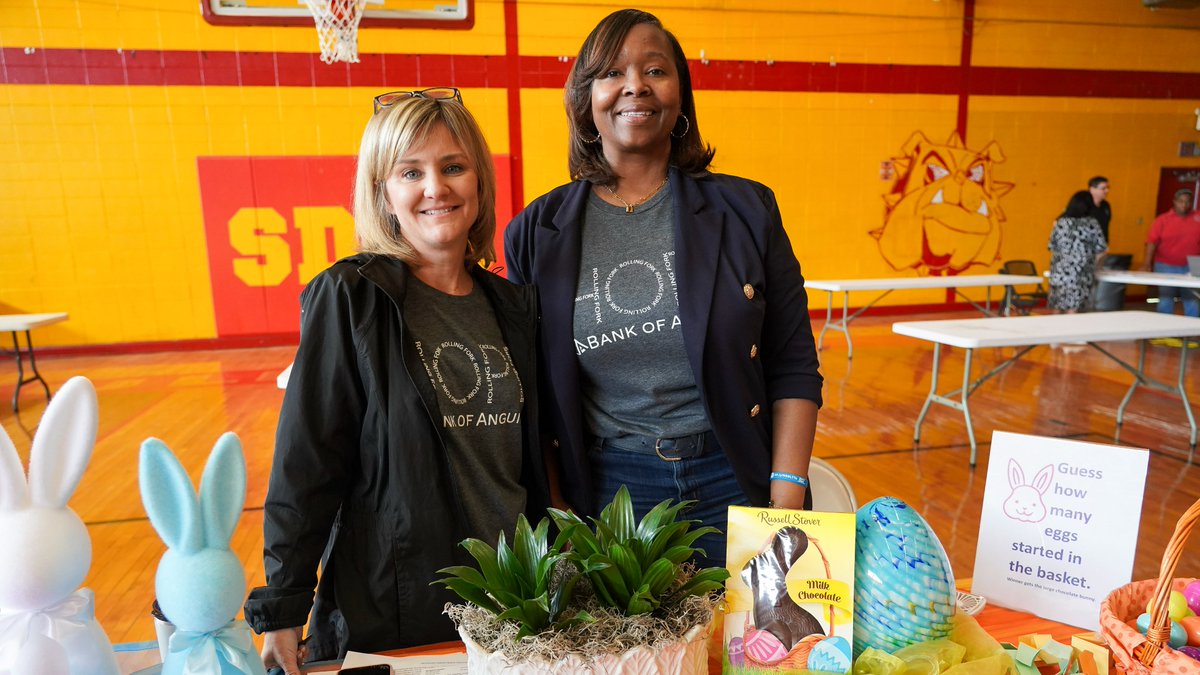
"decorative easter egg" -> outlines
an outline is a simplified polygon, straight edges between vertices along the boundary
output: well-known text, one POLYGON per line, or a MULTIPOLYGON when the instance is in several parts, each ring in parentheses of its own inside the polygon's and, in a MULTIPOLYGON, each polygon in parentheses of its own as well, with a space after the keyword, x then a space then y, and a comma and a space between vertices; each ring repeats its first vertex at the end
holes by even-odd
MULTIPOLYGON (((1184 594, 1177 591, 1171 591, 1169 596, 1168 615, 1172 621, 1178 621, 1188 615, 1190 611, 1188 602, 1184 594)), ((1146 611, 1151 612, 1151 600, 1147 604, 1146 611)))
POLYGON ((744 651, 745 657, 763 664, 770 665, 776 663, 787 656, 788 650, 777 637, 768 631, 751 629, 746 634, 744 638, 744 651))
POLYGON ((807 666, 809 670, 836 673, 845 673, 849 671, 851 666, 851 646, 845 638, 838 636, 834 636, 820 641, 809 654, 807 666))
POLYGON ((1200 580, 1192 582, 1186 586, 1183 592, 1189 607, 1195 612, 1200 614, 1200 580))
POLYGON ((1186 617, 1179 622, 1184 629, 1187 635, 1187 641, 1190 646, 1200 646, 1200 617, 1194 616, 1190 617, 1186 617))
POLYGON ((742 667, 745 661, 744 644, 742 637, 734 637, 729 642, 727 648, 727 654, 730 665, 737 667, 742 667))
MULTIPOLYGON (((1181 623, 1174 621, 1170 621, 1170 627, 1169 646, 1173 648, 1177 648, 1188 644, 1188 633, 1181 623)), ((1151 615, 1148 613, 1143 613, 1137 618, 1136 623, 1137 630, 1144 635, 1147 633, 1151 620, 1151 615)))
POLYGON ((1184 628, 1177 622, 1171 620, 1170 627, 1169 646, 1176 649, 1187 645, 1188 637, 1184 628))
POLYGON ((891 653, 908 645, 946 637, 951 631, 951 622, 955 609, 955 585, 950 562, 939 540, 924 519, 906 503, 894 497, 881 497, 866 504, 857 511, 853 652, 856 657, 869 647, 891 653))
POLYGON ((1178 652, 1185 654, 1190 657, 1196 660, 1200 661, 1200 647, 1190 646, 1186 646, 1179 648, 1178 652))

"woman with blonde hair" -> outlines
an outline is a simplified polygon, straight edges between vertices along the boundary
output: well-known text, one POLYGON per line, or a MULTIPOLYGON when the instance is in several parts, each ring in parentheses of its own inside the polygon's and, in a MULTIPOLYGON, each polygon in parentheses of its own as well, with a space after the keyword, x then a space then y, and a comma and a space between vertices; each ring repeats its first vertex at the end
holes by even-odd
POLYGON ((493 260, 495 178, 486 141, 455 88, 381 94, 363 135, 356 176, 355 219, 361 253, 337 262, 308 284, 302 295, 301 339, 282 407, 264 516, 266 586, 253 590, 245 606, 248 623, 264 635, 263 663, 292 675, 301 661, 340 658, 349 650, 372 652, 455 639, 454 626, 441 612, 451 597, 442 586, 430 586, 440 568, 469 562, 457 543, 468 536, 494 542, 499 532, 512 529, 519 513, 542 514, 547 503, 544 468, 536 440, 535 354, 536 302, 532 288, 513 285, 479 266, 493 260), (308 622, 308 639, 299 639, 308 622))

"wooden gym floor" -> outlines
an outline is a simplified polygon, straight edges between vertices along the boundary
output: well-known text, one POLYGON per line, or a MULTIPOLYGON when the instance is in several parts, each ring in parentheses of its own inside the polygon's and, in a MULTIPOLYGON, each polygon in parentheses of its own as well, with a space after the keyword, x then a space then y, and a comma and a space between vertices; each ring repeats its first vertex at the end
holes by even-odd
MULTIPOLYGON (((969 469, 967 438, 961 414, 938 406, 928 414, 921 445, 914 449, 911 430, 929 387, 932 344, 891 334, 892 317, 866 317, 854 322, 855 358, 848 362, 843 337, 833 334, 821 356, 825 403, 820 415, 816 451, 849 477, 861 504, 885 494, 900 497, 925 516, 945 546, 958 577, 971 576, 992 431, 999 430, 1111 443, 1115 411, 1132 378, 1097 351, 1038 348, 978 390, 970 401, 981 450, 977 469, 969 469)), ((38 365, 54 389, 74 374, 90 377, 100 394, 100 427, 93 460, 70 504, 88 525, 93 547, 92 569, 85 584, 96 592, 97 615, 114 643, 153 640, 150 612, 156 564, 164 548, 145 517, 136 482, 139 444, 150 435, 160 437, 178 454, 196 483, 212 444, 226 429, 239 433, 246 452, 249 479, 246 506, 232 545, 246 567, 250 585, 263 584, 261 550, 262 511, 281 393, 274 378, 292 360, 293 347, 238 350, 168 352, 139 355, 41 357, 38 365)), ((1177 398, 1141 389, 1128 409, 1121 442, 1151 450, 1138 542, 1114 541, 1113 546, 1137 546, 1133 578, 1156 577, 1159 559, 1179 515, 1200 495, 1200 469, 1188 461, 1188 426, 1177 398)), ((0 420, 26 462, 30 441, 46 405, 38 387, 23 392, 19 415, 0 404, 0 420)), ((1150 347, 1147 368, 1157 378, 1173 382, 1177 372, 1177 348, 1150 347)), ((0 402, 10 399, 15 375, 13 364, 0 360, 0 402)), ((1013 353, 1009 348, 978 352, 977 375, 1013 353)), ((1192 356, 1187 378, 1192 399, 1200 398, 1200 356, 1192 356)), ((1179 576, 1200 576, 1200 562, 1185 555, 1179 576)), ((1115 342, 1109 349, 1128 360, 1135 356, 1135 345, 1115 342)), ((913 320, 978 314, 941 314, 903 317, 913 320)), ((952 350, 950 372, 961 366, 962 353, 952 350)))

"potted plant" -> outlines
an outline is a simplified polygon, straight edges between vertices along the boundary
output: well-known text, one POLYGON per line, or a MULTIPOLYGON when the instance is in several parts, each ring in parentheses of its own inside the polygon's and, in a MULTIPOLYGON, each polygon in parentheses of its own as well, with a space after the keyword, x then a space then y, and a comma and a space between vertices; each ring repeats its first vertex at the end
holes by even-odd
POLYGON ((511 548, 502 532, 495 548, 475 538, 462 542, 479 567, 457 566, 440 570, 447 577, 437 580, 468 602, 446 607, 466 646, 470 673, 707 673, 707 644, 715 609, 728 572, 723 568, 699 570, 688 561, 697 550, 692 544, 700 537, 718 530, 678 517, 692 502, 661 502, 636 523, 628 491, 623 486, 590 526, 573 513, 548 509, 560 533, 551 543, 547 518, 532 528, 523 516, 518 519, 511 548))

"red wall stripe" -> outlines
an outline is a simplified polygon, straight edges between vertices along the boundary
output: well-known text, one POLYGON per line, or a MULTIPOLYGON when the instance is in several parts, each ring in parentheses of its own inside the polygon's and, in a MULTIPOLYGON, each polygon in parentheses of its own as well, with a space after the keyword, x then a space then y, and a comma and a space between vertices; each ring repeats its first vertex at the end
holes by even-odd
MULTIPOLYGON (((507 56, 360 54, 361 64, 323 65, 316 54, 277 52, 197 52, 142 50, 39 49, 28 55, 20 48, 0 48, 0 84, 179 85, 306 86, 366 87, 455 85, 462 87, 509 87, 513 77, 519 77, 521 88, 562 88, 571 64, 554 57, 520 56, 515 74, 507 56)), ((702 90, 737 90, 955 95, 1046 96, 1080 98, 1190 99, 1200 97, 1200 73, 969 66, 969 79, 964 80, 963 67, 955 66, 790 62, 733 61, 690 62, 695 88, 702 90)))
MULTIPOLYGON (((525 205, 523 185, 523 139, 521 125, 521 94, 522 80, 520 69, 517 0, 504 0, 507 79, 507 103, 511 176, 511 202, 515 213, 520 211, 525 205)), ((497 251, 498 258, 503 264, 503 251, 497 251)))
POLYGON ((956 128, 960 138, 965 140, 967 136, 967 130, 972 73, 971 62, 971 56, 973 48, 973 39, 975 0, 965 0, 963 16, 962 36, 959 67, 961 80, 958 98, 956 128))

